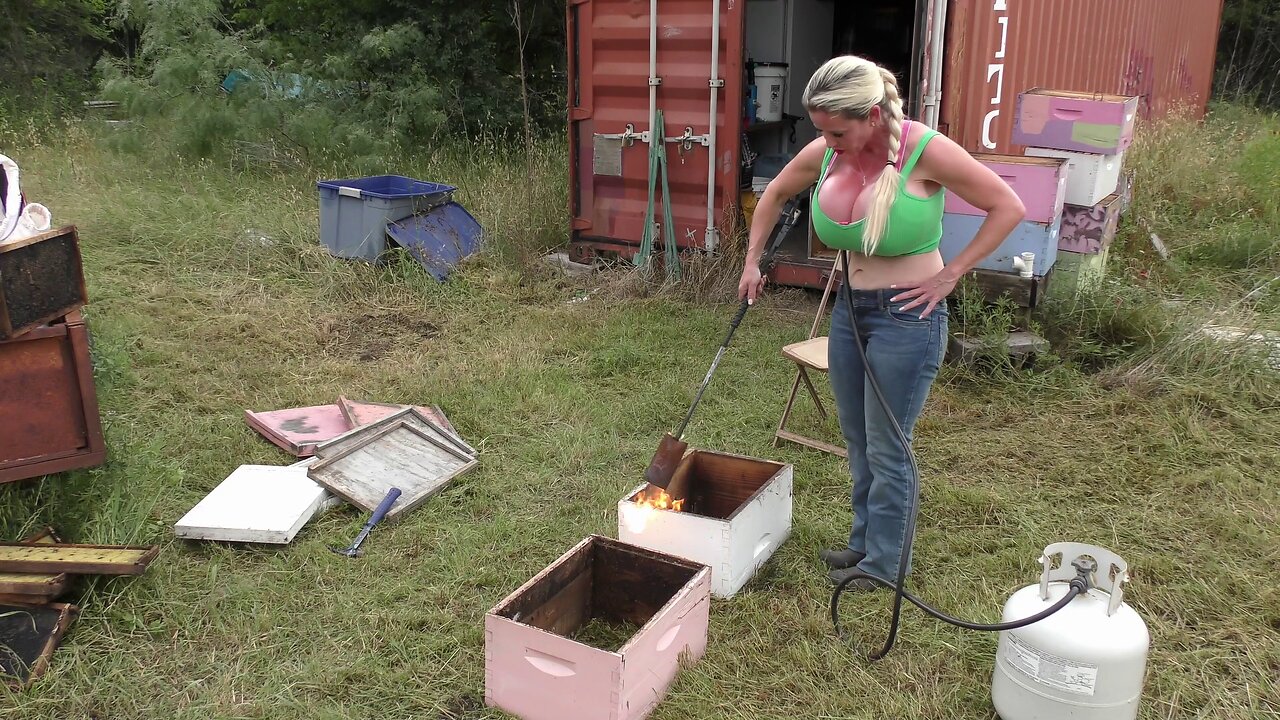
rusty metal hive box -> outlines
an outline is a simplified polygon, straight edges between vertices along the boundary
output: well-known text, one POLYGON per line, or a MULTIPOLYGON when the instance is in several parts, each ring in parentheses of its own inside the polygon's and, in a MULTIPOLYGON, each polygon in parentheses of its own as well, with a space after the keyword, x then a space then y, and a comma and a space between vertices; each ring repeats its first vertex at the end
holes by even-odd
POLYGON ((105 452, 88 344, 88 330, 77 312, 46 326, 36 328, 13 340, 0 341, 0 431, 0 483, 96 465, 104 461, 105 452))

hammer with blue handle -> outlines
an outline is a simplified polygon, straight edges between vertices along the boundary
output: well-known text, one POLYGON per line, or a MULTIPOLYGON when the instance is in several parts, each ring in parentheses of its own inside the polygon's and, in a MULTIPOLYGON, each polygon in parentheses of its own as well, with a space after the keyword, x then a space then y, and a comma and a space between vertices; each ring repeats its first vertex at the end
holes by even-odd
POLYGON ((384 517, 401 494, 401 489, 392 487, 377 507, 352 544, 345 549, 331 548, 335 553, 354 558, 360 555, 359 548, 375 525, 384 517))

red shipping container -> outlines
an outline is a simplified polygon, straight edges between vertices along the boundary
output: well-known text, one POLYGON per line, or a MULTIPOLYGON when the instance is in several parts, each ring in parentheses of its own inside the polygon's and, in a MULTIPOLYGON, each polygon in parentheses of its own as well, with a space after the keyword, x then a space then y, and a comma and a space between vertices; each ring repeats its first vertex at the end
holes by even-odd
MULTIPOLYGON (((1019 93, 1037 88, 1138 97, 1138 118, 1159 117, 1184 104, 1195 116, 1203 114, 1211 86, 1222 0, 1076 0, 1072 2, 1024 2, 1004 0, 873 0, 855 3, 818 0, 568 0, 568 41, 571 252, 579 260, 601 251, 632 255, 643 237, 648 191, 648 131, 654 108, 663 110, 668 131, 664 142, 670 165, 670 198, 657 201, 670 203, 680 248, 715 250, 736 229, 741 188, 751 188, 750 158, 755 155, 787 157, 815 136, 799 98, 810 74, 826 59, 844 53, 864 54, 897 73, 909 116, 934 126, 971 151, 1022 154, 1011 138, 1019 93), (782 121, 747 124, 750 62, 787 63, 782 121)), ((798 228, 782 247, 775 282, 822 287, 830 268, 830 258, 811 257, 807 228, 798 228)))

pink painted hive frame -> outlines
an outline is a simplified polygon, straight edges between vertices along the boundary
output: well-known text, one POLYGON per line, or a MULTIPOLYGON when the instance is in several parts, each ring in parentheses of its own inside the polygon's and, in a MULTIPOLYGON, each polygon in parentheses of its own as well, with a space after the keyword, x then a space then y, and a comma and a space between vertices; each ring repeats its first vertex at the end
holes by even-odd
POLYGON ((260 412, 245 410, 245 420, 248 425, 274 444, 297 457, 307 457, 313 454, 317 445, 334 438, 351 429, 337 404, 331 404, 260 412))
POLYGON ((706 648, 710 598, 710 569, 690 561, 640 548, 592 534, 491 609, 485 619, 485 702, 525 720, 639 720, 647 716, 664 696, 682 664, 701 658, 706 648), (632 622, 642 627, 617 651, 603 650, 571 638, 591 618, 632 622))
POLYGON ((411 407, 430 420, 456 434, 456 430, 440 408, 433 406, 432 407, 359 400, 340 395, 338 399, 338 406, 352 429, 374 423, 396 413, 411 407))

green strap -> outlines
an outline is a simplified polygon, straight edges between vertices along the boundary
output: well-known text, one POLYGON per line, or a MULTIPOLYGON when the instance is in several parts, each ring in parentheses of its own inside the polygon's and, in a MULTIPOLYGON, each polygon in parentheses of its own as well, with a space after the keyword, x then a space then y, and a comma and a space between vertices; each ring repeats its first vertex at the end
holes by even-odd
POLYGON ((664 263, 668 280, 674 280, 680 276, 679 250, 675 238, 665 141, 665 125, 662 111, 657 109, 651 126, 649 150, 648 196, 644 229, 640 248, 633 260, 634 265, 648 269, 656 238, 655 198, 656 186, 660 181, 663 203, 662 240, 665 252, 664 263))
MULTIPOLYGON (((657 180, 658 160, 655 144, 651 142, 648 151, 648 198, 641 244, 639 249, 633 259, 633 264, 639 267, 648 267, 653 247, 654 238, 655 208, 655 184, 657 180)), ((661 111, 657 112, 651 128, 651 137, 661 121, 661 111)))
MULTIPOLYGON (((665 249, 665 269, 668 280, 678 279, 680 275, 679 250, 675 238, 674 224, 671 197, 669 190, 668 169, 666 159, 665 144, 662 148, 661 159, 664 222, 663 229, 663 241, 665 249)), ((660 136, 658 141, 665 143, 660 136)))
POLYGON ((901 179, 900 183, 901 187, 905 188, 907 179, 929 141, 938 134, 935 130, 929 128, 922 137, 907 162, 903 167, 900 175, 901 179))

